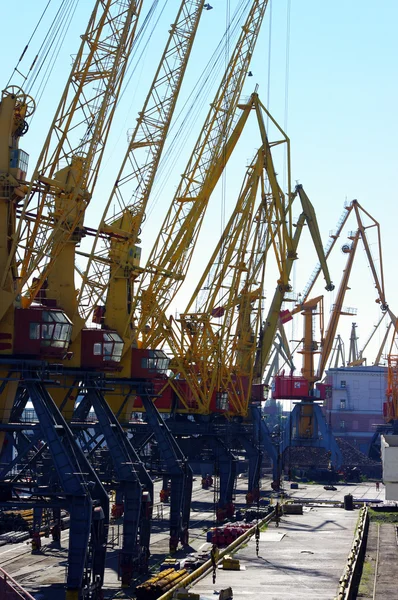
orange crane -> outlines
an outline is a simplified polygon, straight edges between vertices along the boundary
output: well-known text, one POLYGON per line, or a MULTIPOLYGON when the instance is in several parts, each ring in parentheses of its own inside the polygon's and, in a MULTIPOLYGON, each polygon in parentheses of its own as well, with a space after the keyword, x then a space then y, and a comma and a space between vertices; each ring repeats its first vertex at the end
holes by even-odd
MULTIPOLYGON (((364 246, 372 273, 377 293, 376 303, 380 305, 383 312, 388 312, 393 320, 394 316, 389 308, 385 298, 383 270, 382 265, 380 226, 377 222, 355 199, 345 210, 344 217, 340 219, 336 232, 332 236, 333 242, 327 246, 328 250, 325 254, 326 259, 329 255, 347 220, 349 214, 354 211, 358 227, 356 231, 349 234, 352 243, 343 245, 343 252, 347 254, 348 258, 335 303, 332 308, 329 323, 325 335, 323 335, 323 325, 321 329, 321 341, 319 349, 320 358, 316 371, 310 353, 312 344, 313 329, 310 325, 308 316, 308 324, 305 328, 304 343, 307 347, 303 351, 304 355, 308 352, 308 357, 304 361, 304 370, 308 377, 308 381, 320 381, 329 358, 336 333, 340 314, 346 314, 353 315, 352 311, 343 311, 343 304, 345 293, 347 289, 357 246, 359 239, 363 241, 364 246), (374 227, 377 231, 378 247, 378 259, 380 275, 377 271, 368 240, 366 230, 374 227), (361 215, 362 213, 370 219, 370 224, 365 226, 361 215)), ((281 314, 282 321, 285 322, 291 319, 293 315, 303 310, 309 313, 316 310, 318 305, 322 301, 322 297, 318 297, 311 300, 307 300, 309 293, 316 282, 320 270, 316 270, 301 298, 300 304, 292 311, 286 311, 281 314)))
POLYGON ((388 358, 387 386, 386 395, 386 399, 383 405, 383 412, 384 418, 387 423, 392 423, 396 429, 398 418, 398 355, 389 353, 388 358))
POLYGON ((395 319, 394 326, 394 331, 388 355, 387 356, 387 364, 388 368, 387 373, 387 382, 386 397, 383 406, 383 415, 386 423, 392 424, 394 433, 397 433, 398 429, 398 356, 395 352, 395 348, 397 345, 397 341, 398 321, 395 319))
MULTIPOLYGON (((296 431, 296 442, 324 445, 332 452, 334 465, 341 463, 341 453, 325 423, 319 407, 316 403, 316 399, 325 399, 327 392, 327 386, 319 383, 315 391, 315 383, 321 380, 332 350, 340 315, 350 315, 354 314, 352 309, 343 309, 343 304, 348 285, 359 240, 362 238, 378 293, 376 301, 381 306, 382 310, 390 312, 385 297, 381 253, 380 234, 379 225, 367 211, 365 211, 356 200, 351 203, 350 211, 355 212, 358 227, 356 231, 349 234, 352 243, 343 245, 343 250, 348 256, 347 261, 340 284, 335 302, 332 308, 328 325, 324 334, 322 297, 320 296, 299 305, 292 311, 287 311, 282 314, 282 320, 287 322, 295 313, 302 312, 304 319, 304 332, 302 348, 300 352, 303 356, 302 377, 287 376, 282 375, 275 378, 275 386, 274 399, 301 399, 300 403, 295 406, 291 418, 294 424, 290 429, 296 431), (380 275, 377 271, 370 250, 366 230, 376 226, 379 245, 379 253, 380 275), (319 343, 315 341, 314 330, 314 317, 317 313, 320 318, 321 339, 319 343), (365 226, 362 217, 362 213, 370 219, 370 224, 365 226), (314 363, 315 354, 319 354, 319 360, 316 368, 314 363), (322 430, 322 440, 318 439, 318 430, 322 430)), ((286 440, 287 445, 293 441, 286 440)))
MULTIPOLYGON (((348 361, 347 366, 353 366, 353 367, 361 365, 366 364, 367 359, 364 355, 365 350, 369 345, 375 334, 378 330, 385 318, 388 314, 388 311, 383 312, 377 324, 373 326, 370 334, 367 338, 363 346, 356 356, 349 357, 348 361)), ((380 342, 379 348, 374 361, 372 364, 376 365, 380 364, 380 362, 388 337, 393 326, 393 322, 391 320, 387 327, 381 343, 380 342)))

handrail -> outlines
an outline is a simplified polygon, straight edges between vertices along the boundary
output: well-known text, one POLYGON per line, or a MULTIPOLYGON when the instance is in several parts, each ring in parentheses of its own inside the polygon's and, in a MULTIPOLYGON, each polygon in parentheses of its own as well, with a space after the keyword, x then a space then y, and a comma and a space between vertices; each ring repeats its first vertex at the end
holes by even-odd
POLYGON ((34 597, 30 593, 25 590, 5 571, 0 567, 0 600, 34 600, 34 597))

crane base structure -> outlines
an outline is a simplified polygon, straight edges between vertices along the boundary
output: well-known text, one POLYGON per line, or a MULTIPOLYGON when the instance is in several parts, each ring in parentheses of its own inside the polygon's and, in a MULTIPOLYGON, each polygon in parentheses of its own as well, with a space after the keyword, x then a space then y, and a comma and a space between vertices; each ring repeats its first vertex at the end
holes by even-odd
POLYGON ((343 455, 333 434, 331 429, 328 425, 320 405, 312 400, 303 400, 300 402, 296 403, 288 418, 283 434, 283 439, 281 449, 283 454, 288 448, 293 447, 324 448, 327 451, 330 458, 330 464, 336 470, 340 469, 343 464, 343 455))
MULTIPOLYGON (((252 406, 249 419, 230 420, 220 415, 214 420, 195 414, 195 420, 188 415, 172 414, 164 422, 194 471, 204 475, 219 475, 219 496, 217 507, 220 517, 232 516, 233 494, 236 476, 240 469, 243 457, 247 461, 248 479, 247 500, 251 503, 256 500, 259 487, 263 457, 268 457, 272 466, 273 488, 279 488, 281 474, 280 439, 272 436, 258 406, 252 406)), ((141 422, 128 424, 134 440, 142 440, 137 449, 142 448, 151 435, 150 423, 141 422)))
POLYGON ((7 431, 6 455, 9 455, 9 446, 13 444, 13 460, 6 464, 4 455, 1 460, 0 487, 1 491, 0 504, 1 509, 21 509, 32 508, 34 512, 32 539, 32 552, 40 551, 40 529, 44 510, 54 514, 53 535, 54 541, 59 540, 60 509, 67 510, 70 516, 68 567, 66 586, 68 592, 76 594, 79 590, 88 597, 99 598, 104 577, 106 548, 109 517, 109 498, 99 478, 87 459, 64 418, 46 390, 50 372, 36 361, 23 363, 13 365, 20 377, 21 392, 12 417, 21 412, 22 399, 32 403, 36 419, 32 422, 9 422, 0 425, 1 431, 7 431))
POLYGON ((233 516, 235 481, 244 457, 248 470, 247 504, 258 502, 263 455, 272 460, 274 483, 280 480, 279 440, 272 439, 258 406, 251 407, 250 420, 228 419, 221 414, 212 420, 201 415, 190 416, 171 412, 164 419, 156 407, 157 394, 149 381, 127 380, 123 384, 134 389, 141 399, 145 422, 124 421, 112 411, 107 400, 115 385, 111 378, 93 371, 67 369, 62 364, 8 357, 3 357, 0 366, 7 376, 2 383, 6 385, 16 380, 18 388, 9 417, 0 424, 0 431, 6 439, 0 459, 0 508, 32 508, 34 513, 32 540, 32 550, 40 552, 40 533, 46 518, 59 542, 61 509, 70 513, 69 561, 67 579, 67 590, 71 595, 80 590, 80 597, 100 598, 103 581, 110 509, 109 494, 116 493, 112 509, 119 508, 123 519, 119 574, 122 586, 128 585, 134 575, 144 570, 149 555, 153 494, 153 483, 144 463, 143 450, 152 445, 159 456, 158 473, 170 488, 170 551, 176 550, 179 543, 188 544, 192 481, 192 466, 200 464, 200 469, 217 476, 218 481, 216 512, 219 521, 233 516), (51 397, 56 388, 59 392, 58 396, 51 397))
MULTIPOLYGON (((117 505, 123 518, 119 573, 122 587, 128 585, 136 574, 145 571, 148 562, 153 499, 153 482, 116 417, 105 400, 107 385, 105 378, 92 371, 70 371, 57 364, 9 358, 3 358, 8 378, 1 383, 17 380, 19 385, 11 412, 5 422, 0 423, 0 432, 5 438, 0 460, 0 508, 33 508, 32 551, 40 551, 40 533, 44 514, 60 540, 60 518, 48 518, 49 513, 59 515, 62 508, 70 514, 70 526, 67 589, 72 593, 79 591, 79 597, 100 598, 104 574, 109 518, 109 495, 115 492, 117 505), (56 386, 61 396, 66 400, 58 406, 50 395, 56 386), (73 398, 77 398, 73 412, 69 399, 74 382, 73 398), (67 404, 68 419, 62 414, 67 404)), ((178 542, 184 530, 187 539, 192 480, 191 472, 188 468, 183 485, 175 485, 172 506, 178 506, 172 513, 171 523, 176 529, 178 542)), ((172 478, 183 480, 183 474, 179 471, 171 474, 172 478)))

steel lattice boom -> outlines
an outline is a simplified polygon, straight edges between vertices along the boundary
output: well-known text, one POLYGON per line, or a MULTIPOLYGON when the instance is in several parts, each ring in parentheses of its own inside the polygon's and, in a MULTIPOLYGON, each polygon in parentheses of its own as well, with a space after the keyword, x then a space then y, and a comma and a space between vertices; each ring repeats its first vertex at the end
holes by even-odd
POLYGON ((261 323, 265 271, 269 249, 274 249, 279 270, 279 279, 284 280, 283 266, 289 241, 285 239, 291 227, 287 226, 290 205, 277 183, 271 149, 260 114, 260 129, 264 142, 249 167, 235 208, 219 242, 184 312, 164 332, 164 337, 173 354, 171 367, 177 377, 170 382, 185 407, 208 415, 215 409, 228 414, 246 415, 249 405, 252 375, 261 323), (185 386, 181 386, 180 378, 186 381, 191 393, 187 394, 185 386))
POLYGON ((131 339, 131 327, 134 335, 133 343, 137 343, 139 335, 146 347, 156 347, 161 335, 155 323, 161 323, 164 313, 177 292, 185 276, 190 263, 209 199, 221 175, 227 161, 238 139, 244 123, 237 127, 238 105, 240 96, 268 2, 264 0, 254 0, 251 8, 218 90, 212 103, 204 124, 151 253, 134 295, 128 321, 125 325, 124 335, 126 339, 131 339))
MULTIPOLYGON (((74 236, 81 237, 84 212, 91 198, 120 89, 132 46, 142 2, 126 0, 97 0, 70 74, 30 183, 27 187, 25 200, 19 212, 19 223, 9 257, 9 266, 16 255, 19 268, 19 278, 16 283, 16 294, 24 293, 24 305, 29 305, 42 287, 57 257, 67 242, 74 236)), ((8 307, 2 302, 0 318, 8 307)), ((1 287, 5 284, 6 273, 2 276, 1 287)))
MULTIPOLYGON (((203 9, 204 0, 182 0, 176 19, 170 30, 170 35, 143 107, 138 116, 137 123, 131 136, 130 142, 100 223, 83 279, 83 283, 78 300, 80 314, 86 319, 99 303, 102 304, 107 296, 107 304, 111 303, 115 295, 113 287, 121 284, 125 289, 120 290, 120 294, 127 303, 128 289, 132 273, 139 262, 139 233, 159 162, 171 121, 203 9)), ((107 319, 112 321, 113 310, 111 306, 107 306, 107 319)))

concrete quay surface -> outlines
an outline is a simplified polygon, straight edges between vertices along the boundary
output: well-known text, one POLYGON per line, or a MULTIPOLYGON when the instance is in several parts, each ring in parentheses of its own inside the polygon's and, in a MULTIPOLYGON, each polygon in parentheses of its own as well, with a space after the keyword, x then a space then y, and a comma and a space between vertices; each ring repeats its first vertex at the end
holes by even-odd
MULTIPOLYGON (((284 516, 278 530, 272 523, 260 541, 260 560, 255 555, 255 542, 252 537, 247 546, 240 551, 238 557, 247 562, 247 570, 238 573, 218 570, 216 586, 212 587, 211 576, 197 583, 197 587, 214 600, 213 592, 224 586, 224 577, 234 590, 234 600, 250 598, 250 580, 255 584, 257 599, 264 598, 333 598, 353 537, 358 511, 350 513, 341 509, 316 506, 305 511, 303 516, 284 516), (311 592, 313 579, 306 572, 311 568, 318 572, 319 581, 333 579, 333 592, 322 596, 311 592), (333 548, 333 569, 329 567, 325 558, 321 561, 322 550, 329 557, 329 548, 333 548), (296 595, 296 582, 303 581, 304 596, 296 595), (275 578, 277 589, 268 596, 269 582, 275 578), (340 551, 335 543, 336 538, 342 545, 340 551), (244 585, 236 586, 243 581, 242 577, 248 580, 244 585), (267 585, 260 583, 256 581, 265 581, 267 585), (294 596, 286 595, 293 592, 294 596)), ((68 555, 69 530, 62 532, 62 548, 57 548, 44 539, 43 552, 39 555, 32 555, 26 542, 0 547, 0 565, 8 572, 38 600, 62 600, 66 597, 64 587, 68 555)), ((194 491, 191 508, 190 547, 177 553, 177 559, 197 550, 210 550, 211 546, 206 540, 206 529, 214 525, 213 489, 202 491, 199 478, 194 482, 194 491)), ((286 492, 293 498, 325 499, 342 501, 346 493, 351 493, 357 500, 370 499, 384 500, 384 486, 378 493, 375 489, 375 484, 336 485, 337 491, 325 491, 322 485, 310 485, 300 484, 298 490, 290 490, 290 483, 285 483, 286 492)), ((111 527, 106 563, 104 590, 104 599, 125 599, 134 598, 133 589, 121 591, 117 573, 118 558, 120 549, 121 526, 115 525, 111 527)), ((155 505, 151 544, 151 566, 159 563, 168 553, 169 530, 168 523, 169 505, 160 506, 158 501, 161 482, 155 482, 155 505)), ((236 493, 236 506, 244 506, 247 487, 247 478, 239 478, 236 493)), ((263 480, 263 497, 271 495, 270 480, 263 480)))
MULTIPOLYGON (((225 571, 219 568, 216 573, 216 582, 213 586, 211 573, 196 583, 192 590, 204 600, 216 597, 214 592, 232 586, 234 600, 258 600, 262 599, 283 600, 290 599, 301 600, 333 600, 337 593, 339 582, 352 544, 359 510, 348 511, 331 505, 315 504, 303 507, 303 515, 283 515, 278 529, 273 522, 261 533, 258 558, 256 554, 256 543, 254 537, 240 550, 234 556, 240 560, 241 571, 225 571)), ((336 485, 336 491, 325 490, 322 485, 300 485, 298 490, 289 490, 286 483, 286 491, 292 499, 336 500, 343 501, 344 495, 351 493, 356 500, 376 500, 380 502, 384 500, 384 486, 377 492, 374 484, 363 483, 347 485, 336 485)))
MULTIPOLYGON (((61 539, 61 548, 56 547, 48 540, 42 539, 42 552, 37 555, 31 555, 31 546, 26 542, 0 547, 0 565, 38 600, 65 600, 65 586, 68 558, 69 530, 64 530, 61 539)), ((192 552, 212 547, 206 541, 206 530, 214 524, 214 489, 201 490, 201 478, 197 477, 194 482, 191 506, 190 539, 189 547, 179 550, 175 557, 183 558, 192 552)), ((109 600, 114 598, 128 600, 134 597, 133 587, 122 591, 118 573, 118 565, 122 534, 122 524, 110 526, 103 591, 104 599, 109 600)), ((169 526, 168 521, 170 509, 169 504, 160 505, 159 492, 162 486, 162 481, 155 481, 154 492, 155 505, 152 526, 150 567, 156 567, 169 553, 169 526)), ((247 479, 239 479, 236 492, 236 506, 245 507, 245 495, 247 491, 247 479)))

